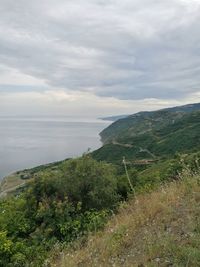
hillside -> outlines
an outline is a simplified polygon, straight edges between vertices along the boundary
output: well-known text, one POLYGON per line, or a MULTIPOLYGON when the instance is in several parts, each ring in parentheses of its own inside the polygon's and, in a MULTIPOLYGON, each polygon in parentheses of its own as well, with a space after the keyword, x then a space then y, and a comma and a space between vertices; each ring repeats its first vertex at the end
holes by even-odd
POLYGON ((106 160, 110 162, 115 162, 121 160, 123 155, 124 156, 131 160, 146 158, 153 158, 170 157, 177 153, 189 153, 193 151, 197 151, 200 147, 200 112, 198 109, 200 108, 200 104, 196 104, 192 105, 179 107, 152 112, 141 112, 115 122, 100 133, 104 146, 97 150, 93 154, 94 158, 98 160, 106 160))
POLYGON ((196 111, 200 111, 200 103, 195 103, 197 104, 192 104, 176 107, 164 109, 156 111, 148 112, 140 112, 118 120, 109 126, 100 133, 103 143, 110 143, 113 139, 117 139, 129 136, 134 136, 150 132, 152 130, 161 128, 174 123, 179 120, 183 117, 188 113, 194 112, 196 111))
MULTIPOLYGON (((163 111, 176 112, 183 112, 187 113, 188 112, 199 111, 200 109, 200 103, 194 103, 196 104, 191 104, 180 106, 173 107, 171 108, 167 108, 160 110, 159 111, 163 111)), ((106 117, 100 118, 103 120, 107 120, 115 122, 119 120, 126 119, 124 118, 128 119, 128 117, 131 117, 133 119, 135 117, 143 115, 150 115, 154 114, 158 111, 152 111, 152 112, 145 111, 143 112, 139 112, 135 114, 131 115, 119 115, 106 117)), ((104 132, 106 135, 106 131, 107 133, 109 127, 104 130, 103 130, 101 134, 104 135, 104 132)), ((110 126, 113 127, 113 126, 114 125, 110 126)))
POLYGON ((118 267, 125 266, 129 267, 140 266, 165 266, 186 266, 195 267, 200 266, 200 211, 199 207, 200 201, 200 192, 199 175, 194 176, 186 172, 178 182, 174 182, 150 193, 138 195, 136 199, 130 200, 127 204, 123 204, 118 214, 111 219, 104 230, 90 236, 86 243, 77 242, 68 249, 64 250, 61 257, 55 260, 51 259, 52 266, 61 267, 71 267, 80 266, 84 267, 93 266, 100 266, 104 267, 113 266, 118 267))
MULTIPOLYGON (((194 175, 199 171, 200 153, 184 155, 176 158, 160 161, 140 171, 128 166, 129 177, 136 193, 136 200, 130 187, 123 167, 96 161, 88 155, 72 160, 67 160, 53 166, 41 166, 29 172, 34 174, 33 179, 27 178, 28 182, 22 192, 18 191, 8 197, 0 199, 0 266, 18 266, 22 267, 29 266, 38 267, 51 266, 121 266, 122 261, 126 262, 126 266, 132 266, 139 258, 146 259, 146 249, 142 243, 149 232, 149 238, 153 238, 157 229, 173 228, 173 223, 179 223, 179 218, 183 216, 184 220, 181 225, 186 231, 190 231, 191 214, 196 211, 197 205, 194 201, 199 200, 199 176, 194 175), (190 170, 184 176, 180 174, 186 170, 190 170), (177 205, 183 197, 183 204, 177 205), (139 237, 141 242, 135 245, 139 237), (98 251, 95 245, 99 247, 102 252, 98 251), (192 202, 194 210, 190 211, 192 202), (92 252, 88 251, 92 244, 92 252), (126 260, 130 254, 130 262, 126 260), (75 249, 68 251, 67 247, 75 249), (61 260, 58 255, 64 255, 61 260), (64 247, 66 252, 61 252, 64 247), (169 206, 172 200, 173 206, 169 206), (169 214, 171 207, 173 212, 169 214), (131 253, 135 248, 136 252, 131 253), (103 230, 107 222, 107 227, 103 230), (96 264, 92 261, 96 259, 96 264)), ((197 262, 196 255, 191 255, 191 261, 197 262)), ((156 256, 160 261, 161 255, 156 256)), ((189 248, 189 252, 192 251, 193 247, 189 248)), ((163 237, 161 232, 159 236, 163 237)))

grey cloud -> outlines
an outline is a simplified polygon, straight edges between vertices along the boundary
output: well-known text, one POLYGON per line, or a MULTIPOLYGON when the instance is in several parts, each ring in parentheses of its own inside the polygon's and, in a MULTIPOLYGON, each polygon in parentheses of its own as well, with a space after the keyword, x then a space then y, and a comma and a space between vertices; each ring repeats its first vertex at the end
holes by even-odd
POLYGON ((25 74, 44 80, 49 87, 83 91, 91 91, 100 96, 111 96, 121 99, 140 99, 153 97, 158 98, 177 99, 199 91, 200 77, 199 59, 200 23, 200 4, 196 1, 170 0, 166 1, 158 0, 112 0, 108 1, 92 0, 83 1, 79 0, 68 1, 44 0, 29 1, 25 0, 0 0, 0 63, 8 67, 14 68, 25 74))

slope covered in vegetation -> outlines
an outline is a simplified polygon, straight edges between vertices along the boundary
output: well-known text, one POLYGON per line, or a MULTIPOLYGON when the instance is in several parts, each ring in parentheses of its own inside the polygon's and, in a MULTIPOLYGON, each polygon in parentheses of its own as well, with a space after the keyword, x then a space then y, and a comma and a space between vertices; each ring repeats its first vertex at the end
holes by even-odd
POLYGON ((104 230, 90 236, 86 243, 80 242, 75 243, 74 246, 64 251, 61 257, 51 265, 60 267, 91 266, 113 266, 117 267, 124 266, 130 267, 139 266, 188 266, 195 267, 200 266, 200 178, 199 174, 195 174, 185 171, 178 181, 173 182, 147 194, 141 194, 132 200, 122 205, 118 214, 111 219, 104 230))
POLYGON ((117 139, 125 137, 132 137, 146 133, 152 132, 150 131, 154 130, 158 130, 166 126, 175 124, 174 122, 178 121, 187 114, 198 111, 200 111, 200 103, 195 103, 197 104, 192 104, 170 108, 165 109, 156 111, 146 112, 140 112, 118 120, 113 123, 105 129, 100 133, 103 143, 110 143, 113 139, 117 139))
POLYGON ((116 162, 121 160, 123 155, 130 160, 149 158, 152 159, 159 159, 165 157, 171 158, 177 153, 191 153, 199 150, 200 146, 200 111, 186 112, 182 111, 162 110, 160 111, 143 113, 139 113, 118 121, 112 124, 101 133, 101 137, 105 144, 99 149, 93 152, 93 157, 98 160, 105 160, 109 162, 116 162))
MULTIPOLYGON (((112 214, 117 213, 118 207, 120 203, 126 201, 131 191, 123 166, 116 166, 102 162, 97 162, 88 155, 84 155, 83 157, 76 159, 61 162, 57 170, 45 168, 27 184, 23 191, 0 200, 0 266, 32 266, 36 267, 43 266, 45 260, 48 256, 50 251, 56 246, 66 246, 77 240, 86 240, 89 233, 102 229, 112 214)), ((129 177, 135 192, 140 193, 148 192, 167 182, 171 181, 179 177, 179 173, 186 167, 196 171, 199 167, 198 162, 200 157, 199 153, 183 157, 185 162, 181 162, 179 157, 152 165, 150 167, 140 171, 128 165, 129 177)))
POLYGON ((79 159, 66 161, 60 167, 58 172, 46 170, 39 176, 35 177, 32 182, 29 182, 23 193, 0 200, 0 267, 11 266, 42 266, 43 262, 46 257, 49 250, 58 242, 63 243, 67 243, 83 235, 97 227, 101 227, 104 223, 110 211, 115 209, 120 198, 118 191, 118 187, 114 168, 108 164, 104 163, 98 163, 89 157, 85 156, 79 159))

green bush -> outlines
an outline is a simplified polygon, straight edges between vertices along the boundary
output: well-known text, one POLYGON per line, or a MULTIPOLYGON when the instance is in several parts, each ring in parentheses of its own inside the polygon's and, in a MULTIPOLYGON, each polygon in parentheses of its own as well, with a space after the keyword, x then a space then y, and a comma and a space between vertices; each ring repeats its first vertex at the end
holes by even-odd
POLYGON ((114 168, 110 165, 102 162, 98 162, 88 156, 85 156, 79 159, 68 161, 63 167, 63 176, 60 180, 60 184, 61 194, 67 194, 71 202, 76 204, 81 203, 82 210, 85 211, 90 209, 94 209, 99 210, 106 208, 113 208, 118 201, 117 190, 117 185, 116 172, 114 168))
POLYGON ((50 170, 43 171, 26 189, 20 196, 8 198, 0 201, 0 267, 11 266, 41 266, 49 250, 58 242, 62 242, 67 243, 92 231, 96 231, 104 226, 109 214, 109 210, 115 208, 119 199, 117 192, 117 181, 115 168, 108 164, 97 162, 86 155, 80 159, 66 161, 62 163, 58 173, 50 170))

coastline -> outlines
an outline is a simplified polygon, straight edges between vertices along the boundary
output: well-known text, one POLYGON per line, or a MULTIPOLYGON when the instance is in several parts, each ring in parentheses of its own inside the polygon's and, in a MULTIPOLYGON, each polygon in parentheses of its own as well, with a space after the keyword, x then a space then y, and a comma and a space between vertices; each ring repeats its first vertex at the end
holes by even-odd
MULTIPOLYGON (((16 194, 26 186, 29 182, 33 181, 33 179, 41 174, 41 172, 46 171, 56 171, 59 167, 59 165, 72 158, 73 158, 72 156, 71 158, 67 158, 63 160, 55 161, 48 163, 38 165, 34 167, 24 169, 15 171, 7 175, 1 179, 0 180, 0 198, 2 198, 11 195, 16 194)), ((100 148, 103 144, 100 133, 97 135, 99 136, 99 140, 101 144, 100 148)))
POLYGON ((68 158, 63 160, 45 164, 41 165, 31 168, 18 171, 14 172, 9 175, 5 176, 0 182, 0 198, 10 195, 11 195, 15 192, 17 192, 20 190, 30 182, 42 172, 47 170, 52 171, 56 171, 57 168, 64 162, 70 159, 68 158))
POLYGON ((9 120, 6 116, 1 122, 1 137, 3 141, 0 146, 0 151, 2 151, 2 158, 3 160, 0 165, 1 174, 0 181, 1 186, 4 180, 10 177, 17 176, 18 173, 28 169, 32 169, 62 161, 66 158, 72 158, 81 156, 89 147, 92 151, 97 149, 102 146, 101 138, 99 133, 111 123, 111 121, 105 121, 98 119, 76 119, 68 117, 44 118, 32 118, 26 117, 22 118, 16 117, 14 119, 9 117, 9 120))

